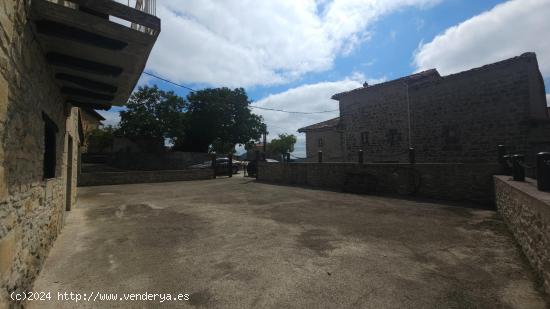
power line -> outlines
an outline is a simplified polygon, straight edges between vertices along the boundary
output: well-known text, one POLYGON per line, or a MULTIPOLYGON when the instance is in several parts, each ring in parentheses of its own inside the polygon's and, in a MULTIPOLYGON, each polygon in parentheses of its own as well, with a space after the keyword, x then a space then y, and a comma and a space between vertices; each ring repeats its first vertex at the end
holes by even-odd
MULTIPOLYGON (((285 111, 287 110, 269 108, 261 107, 257 106, 249 105, 250 108, 252 108, 271 111, 282 112, 292 114, 314 114, 327 113, 339 111, 338 109, 333 110, 329 110, 314 112, 292 111, 285 111)), ((194 89, 184 85, 180 84, 148 72, 142 72, 147 75, 163 81, 171 84, 188 90, 192 92, 196 92, 198 90, 194 90, 194 89)))
POLYGON ((195 92, 197 91, 187 86, 180 84, 174 82, 164 78, 158 76, 151 73, 146 72, 144 71, 143 73, 150 76, 166 82, 174 85, 177 86, 190 90, 191 92, 195 92))
POLYGON ((294 114, 312 114, 327 113, 339 111, 338 109, 334 110, 330 110, 314 112, 310 112, 294 111, 288 111, 284 110, 276 109, 261 107, 251 105, 248 107, 259 109, 273 111, 289 113, 294 114))

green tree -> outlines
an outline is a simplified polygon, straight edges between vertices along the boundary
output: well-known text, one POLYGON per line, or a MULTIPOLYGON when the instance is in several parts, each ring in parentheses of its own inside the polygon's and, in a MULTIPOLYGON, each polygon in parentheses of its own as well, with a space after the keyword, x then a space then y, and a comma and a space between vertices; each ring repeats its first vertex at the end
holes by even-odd
POLYGON ((132 94, 126 106, 127 110, 120 112, 121 121, 118 133, 123 136, 130 138, 136 138, 169 139, 175 142, 177 138, 184 135, 186 113, 185 112, 186 102, 172 91, 166 92, 161 90, 156 86, 150 87, 146 86, 144 87, 139 87, 137 91, 132 94))
POLYGON ((211 88, 190 93, 187 97, 188 104, 187 111, 187 119, 185 133, 176 143, 175 148, 180 150, 201 152, 214 151, 221 153, 233 152, 236 144, 245 144, 252 140, 256 140, 260 138, 265 126, 262 122, 262 117, 251 113, 249 106, 250 102, 244 89, 240 88, 233 89, 225 88, 211 88))
POLYGON ((95 130, 91 131, 87 137, 87 141, 88 147, 87 152, 102 152, 106 150, 112 146, 115 134, 115 128, 112 126, 106 126, 106 127, 94 129, 95 130))
POLYGON ((272 139, 267 145, 267 152, 273 155, 279 155, 292 152, 294 151, 294 146, 297 140, 295 135, 289 134, 279 134, 277 138, 272 139))

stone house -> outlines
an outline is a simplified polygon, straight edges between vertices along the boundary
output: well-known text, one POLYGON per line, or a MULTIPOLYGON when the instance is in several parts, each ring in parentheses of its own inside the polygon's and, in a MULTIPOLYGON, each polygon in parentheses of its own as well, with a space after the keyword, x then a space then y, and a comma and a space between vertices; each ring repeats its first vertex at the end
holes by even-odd
POLYGON ((306 162, 317 162, 318 158, 318 152, 323 151, 323 161, 332 162, 338 162, 343 161, 343 132, 340 126, 340 118, 338 117, 332 119, 308 126, 299 129, 298 132, 306 134, 306 162))
POLYGON ((22 303, 8 299, 11 292, 30 291, 32 284, 51 246, 62 228, 66 212, 72 208, 76 200, 76 185, 79 151, 83 138, 80 108, 106 109, 126 102, 140 75, 160 30, 160 20, 154 16, 113 1, 55 0, 1 0, 0 5, 0 308, 20 308, 22 303), (147 32, 109 21, 109 15, 147 27, 147 32))
POLYGON ((80 111, 80 116, 82 123, 82 127, 85 135, 89 134, 92 131, 99 128, 102 124, 102 122, 106 119, 102 116, 96 111, 92 109, 88 108, 81 108, 80 111))
POLYGON ((84 138, 81 142, 81 149, 80 147, 82 153, 86 153, 88 149, 88 139, 91 133, 102 125, 102 121, 106 119, 96 111, 92 109, 88 108, 80 108, 80 121, 83 133, 84 138))
MULTIPOLYGON (((415 148, 417 162, 495 162, 497 158, 496 148, 499 143, 505 145, 509 152, 524 154, 529 164, 533 164, 536 152, 550 150, 550 121, 547 108, 544 84, 535 53, 526 53, 520 56, 448 76, 442 76, 434 69, 379 84, 364 87, 333 95, 333 99, 339 101, 340 119, 335 127, 341 134, 341 149, 338 143, 331 143, 331 151, 342 151, 342 161, 357 162, 359 149, 363 149, 365 162, 408 162, 408 148, 415 148)), ((303 130, 306 134, 308 156, 314 155, 318 148, 313 140, 334 138, 334 131, 303 130)), ((329 151, 325 145, 323 152, 329 151)))

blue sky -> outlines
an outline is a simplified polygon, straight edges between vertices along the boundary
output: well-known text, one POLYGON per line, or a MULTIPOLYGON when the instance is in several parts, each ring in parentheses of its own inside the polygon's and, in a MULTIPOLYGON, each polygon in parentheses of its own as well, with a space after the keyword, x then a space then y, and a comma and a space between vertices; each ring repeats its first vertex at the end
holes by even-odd
MULTIPOLYGON (((527 51, 536 51, 548 94, 550 90, 550 44, 542 40, 541 33, 550 33, 550 1, 544 0, 481 1, 449 0, 317 0, 287 1, 279 0, 250 2, 244 1, 164 0, 158 3, 157 14, 162 20, 163 29, 146 67, 147 71, 196 89, 221 86, 244 87, 256 106, 296 111, 319 111, 337 109, 337 102, 330 100, 332 94, 358 87, 365 81, 375 83, 393 79, 421 70, 435 67, 444 75, 512 57, 527 51)), ((265 118, 272 138, 279 133, 291 133, 299 135, 295 155, 304 155, 304 136, 295 132, 299 127, 338 116, 338 113, 301 115, 254 110, 265 118)), ((156 84, 163 89, 172 90, 185 97, 188 91, 144 75, 139 84, 156 84)), ((118 107, 103 113, 110 123, 116 123, 118 107)))

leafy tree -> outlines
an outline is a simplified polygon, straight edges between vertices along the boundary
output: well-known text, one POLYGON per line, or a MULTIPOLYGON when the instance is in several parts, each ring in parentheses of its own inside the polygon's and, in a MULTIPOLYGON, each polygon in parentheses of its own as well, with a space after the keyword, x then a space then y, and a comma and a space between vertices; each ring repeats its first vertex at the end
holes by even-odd
POLYGON ((295 151, 294 150, 294 146, 297 140, 295 135, 289 134, 279 134, 277 138, 272 139, 267 145, 267 149, 268 153, 275 155, 279 155, 295 151))
POLYGON ((121 121, 118 131, 121 135, 130 138, 136 138, 171 139, 174 143, 177 138, 183 136, 185 127, 185 121, 186 115, 184 111, 186 104, 184 100, 171 91, 167 92, 161 90, 156 86, 150 87, 146 86, 144 87, 139 87, 137 91, 132 94, 126 106, 127 110, 120 112, 121 121))
POLYGON ((187 97, 188 104, 187 109, 187 119, 185 133, 177 140, 175 148, 180 150, 201 152, 214 151, 221 153, 232 152, 236 144, 244 144, 250 141, 259 139, 265 127, 262 121, 262 117, 251 113, 249 106, 250 102, 244 88, 237 88, 233 90, 225 88, 211 88, 190 93, 187 97))
POLYGON ((95 130, 91 131, 87 137, 88 148, 88 152, 102 152, 112 146, 115 134, 115 128, 112 126, 106 126, 106 127, 94 129, 95 130))

